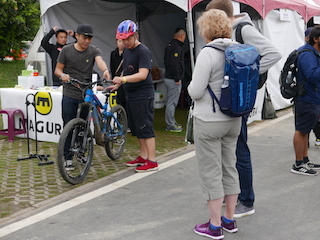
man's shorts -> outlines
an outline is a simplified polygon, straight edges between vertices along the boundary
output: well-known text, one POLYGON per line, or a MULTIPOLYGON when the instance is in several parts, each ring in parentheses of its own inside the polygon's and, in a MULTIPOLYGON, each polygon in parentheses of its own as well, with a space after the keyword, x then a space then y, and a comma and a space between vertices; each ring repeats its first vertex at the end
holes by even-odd
POLYGON ((295 128, 296 130, 304 133, 308 133, 313 129, 317 122, 318 118, 320 114, 320 104, 316 104, 299 101, 295 103, 295 128))
POLYGON ((127 109, 130 131, 131 129, 132 136, 137 136, 138 139, 145 139, 155 137, 154 130, 154 109, 153 105, 154 101, 154 98, 149 98, 147 99, 143 99, 131 100, 127 101, 127 109))

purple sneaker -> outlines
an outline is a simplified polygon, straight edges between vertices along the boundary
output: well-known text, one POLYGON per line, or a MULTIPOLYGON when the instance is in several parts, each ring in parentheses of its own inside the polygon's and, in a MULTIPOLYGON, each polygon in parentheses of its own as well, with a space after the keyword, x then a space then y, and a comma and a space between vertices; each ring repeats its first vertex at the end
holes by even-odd
POLYGON ((228 223, 225 222, 223 217, 221 217, 221 225, 223 229, 224 230, 230 233, 236 233, 238 230, 237 225, 235 220, 231 221, 232 222, 228 223))
POLYGON ((203 224, 199 224, 195 226, 194 231, 195 233, 199 235, 208 237, 212 239, 223 239, 224 237, 222 227, 217 228, 219 229, 213 230, 210 226, 210 221, 207 223, 203 224))

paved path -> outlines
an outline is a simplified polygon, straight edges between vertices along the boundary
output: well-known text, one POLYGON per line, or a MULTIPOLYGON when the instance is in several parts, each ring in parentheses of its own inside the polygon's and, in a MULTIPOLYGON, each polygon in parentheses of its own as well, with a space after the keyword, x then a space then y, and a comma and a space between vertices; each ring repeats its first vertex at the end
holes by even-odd
MULTIPOLYGON (((81 189, 76 189, 71 192, 44 204, 35 211, 29 212, 0 225, 0 239, 15 240, 26 239, 34 240, 79 239, 90 240, 99 239, 122 240, 126 239, 141 240, 182 240, 207 239, 193 233, 193 228, 195 224, 206 222, 208 218, 206 204, 201 194, 197 174, 193 146, 166 156, 161 159, 161 167, 159 171, 145 174, 136 174, 131 170, 122 172, 113 177, 100 180, 81 189)), ((320 195, 319 186, 320 176, 313 177, 291 174, 290 169, 294 159, 292 140, 294 130, 292 113, 279 118, 258 124, 249 128, 249 143, 251 148, 254 171, 254 184, 256 196, 255 214, 238 220, 239 233, 233 234, 225 233, 225 239, 250 240, 268 240, 272 239, 291 240, 312 240, 319 239, 318 227, 320 222, 319 213, 319 200, 320 195)), ((316 162, 320 149, 314 146, 314 137, 311 133, 310 158, 316 162)))

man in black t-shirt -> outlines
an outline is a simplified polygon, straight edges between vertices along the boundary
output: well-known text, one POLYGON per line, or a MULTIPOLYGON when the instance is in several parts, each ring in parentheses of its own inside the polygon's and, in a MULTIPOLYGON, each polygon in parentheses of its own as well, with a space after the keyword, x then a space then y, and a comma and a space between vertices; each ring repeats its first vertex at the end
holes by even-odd
POLYGON ((133 21, 129 20, 126 20, 119 24, 117 32, 117 39, 122 39, 125 49, 123 56, 123 77, 114 77, 113 82, 115 85, 108 88, 114 91, 116 90, 123 84, 126 95, 129 125, 132 135, 137 137, 138 139, 140 150, 140 155, 135 159, 126 163, 127 166, 132 166, 137 167, 135 172, 142 172, 158 170, 158 164, 155 159, 155 138, 153 122, 154 124, 154 110, 153 106, 154 98, 154 87, 151 75, 151 63, 152 59, 150 50, 143 44, 138 41, 137 25, 133 21))

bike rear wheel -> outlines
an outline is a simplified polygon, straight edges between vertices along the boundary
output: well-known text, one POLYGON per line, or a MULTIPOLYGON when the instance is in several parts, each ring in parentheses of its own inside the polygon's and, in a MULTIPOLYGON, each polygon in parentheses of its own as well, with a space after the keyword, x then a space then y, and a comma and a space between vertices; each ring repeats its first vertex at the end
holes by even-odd
POLYGON ((93 137, 90 129, 87 129, 87 122, 80 118, 75 118, 68 122, 64 128, 60 137, 58 147, 58 160, 57 158, 59 172, 65 181, 71 184, 78 184, 84 181, 87 175, 89 170, 92 163, 93 153, 93 137), (72 166, 67 165, 66 159, 72 161, 72 166))
POLYGON ((108 156, 113 160, 114 160, 118 159, 121 155, 124 149, 126 141, 127 133, 127 117, 125 109, 120 105, 115 105, 115 106, 111 108, 110 112, 112 112, 115 117, 120 124, 122 128, 122 133, 120 133, 121 130, 119 126, 115 120, 110 116, 107 117, 106 128, 106 138, 105 149, 108 156))

